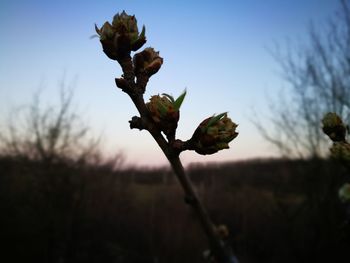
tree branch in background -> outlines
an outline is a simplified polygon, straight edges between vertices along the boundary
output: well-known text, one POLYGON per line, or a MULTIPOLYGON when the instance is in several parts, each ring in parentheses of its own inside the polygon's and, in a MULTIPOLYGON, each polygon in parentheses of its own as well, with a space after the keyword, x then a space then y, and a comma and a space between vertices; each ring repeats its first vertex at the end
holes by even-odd
POLYGON ((309 38, 305 46, 299 45, 293 48, 289 45, 284 53, 278 46, 270 52, 279 65, 284 79, 287 85, 282 95, 270 100, 271 122, 271 129, 265 130, 257 118, 254 122, 264 138, 277 147, 282 154, 289 157, 323 157, 328 155, 328 143, 320 128, 320 120, 324 114, 330 111, 338 114, 346 121, 350 120, 350 88, 350 16, 349 1, 342 0, 338 12, 320 29, 311 24, 309 28, 309 38))
MULTIPOLYGON (((22 107, 13 111, 9 118, 7 126, 7 131, 3 131, 0 135, 0 140, 1 154, 17 158, 26 158, 46 163, 59 162, 72 162, 76 164, 85 164, 89 163, 102 164, 104 159, 99 150, 100 140, 89 135, 90 129, 76 113, 73 108, 73 89, 62 80, 59 92, 59 104, 56 106, 50 106, 42 105, 41 100, 41 93, 37 92, 33 97, 32 103, 28 106, 22 107)), ((122 156, 120 154, 114 157, 114 162, 119 164, 122 156)), ((109 165, 112 165, 112 160, 108 160, 109 165)))

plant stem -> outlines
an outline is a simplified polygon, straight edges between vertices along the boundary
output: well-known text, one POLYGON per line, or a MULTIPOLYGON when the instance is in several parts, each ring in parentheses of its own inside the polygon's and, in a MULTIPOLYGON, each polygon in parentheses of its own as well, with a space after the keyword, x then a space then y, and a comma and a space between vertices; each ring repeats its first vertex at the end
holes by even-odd
POLYGON ((202 204, 198 198, 192 186, 192 184, 189 178, 185 172, 182 164, 178 156, 167 156, 170 163, 185 193, 185 198, 186 202, 190 205, 197 215, 203 229, 207 237, 214 255, 218 262, 232 262, 231 250, 229 250, 225 247, 223 242, 220 238, 215 231, 215 226, 212 222, 207 212, 202 204))
POLYGON ((174 150, 170 145, 165 139, 159 131, 148 118, 148 114, 142 110, 146 110, 143 100, 138 99, 134 98, 133 100, 135 104, 141 115, 146 119, 147 129, 156 141, 160 147, 170 163, 172 168, 178 179, 182 187, 185 194, 185 199, 186 203, 190 205, 196 214, 207 237, 212 251, 218 261, 224 263, 234 262, 233 259, 233 255, 231 250, 225 246, 223 242, 220 238, 215 231, 215 226, 212 222, 206 210, 198 198, 190 180, 186 173, 180 160, 178 151, 174 150))
POLYGON ((232 263, 237 262, 230 247, 224 245, 225 244, 218 235, 215 230, 215 226, 212 222, 207 212, 195 193, 191 182, 189 178, 186 174, 180 159, 179 156, 180 152, 172 146, 172 143, 166 140, 154 123, 145 104, 143 97, 144 87, 136 84, 130 56, 125 56, 120 62, 124 74, 124 78, 127 82, 129 87, 126 91, 124 86, 120 88, 129 95, 140 114, 140 119, 144 127, 138 127, 136 128, 148 130, 159 146, 169 161, 173 170, 177 177, 184 191, 186 203, 190 205, 196 214, 207 237, 210 245, 211 250, 216 260, 221 263, 232 263))

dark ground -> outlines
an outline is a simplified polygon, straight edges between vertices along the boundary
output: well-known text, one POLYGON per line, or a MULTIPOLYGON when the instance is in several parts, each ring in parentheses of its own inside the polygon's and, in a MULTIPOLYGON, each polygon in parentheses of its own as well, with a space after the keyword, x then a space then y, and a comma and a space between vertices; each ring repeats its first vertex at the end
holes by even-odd
MULTIPOLYGON (((196 219, 190 208, 185 205, 180 187, 170 170, 138 170, 130 169, 114 171, 107 166, 76 165, 64 163, 49 164, 3 157, 0 161, 0 262, 73 262, 77 263, 104 262, 149 262, 156 263, 203 262, 201 256, 207 245, 205 237, 197 225, 196 219)), ((199 194, 216 224, 226 224, 230 230, 229 242, 234 248, 242 263, 261 262, 349 262, 350 240, 350 230, 346 218, 346 207, 337 198, 338 187, 350 177, 342 167, 330 161, 255 160, 244 162, 188 167, 189 172, 199 194)))

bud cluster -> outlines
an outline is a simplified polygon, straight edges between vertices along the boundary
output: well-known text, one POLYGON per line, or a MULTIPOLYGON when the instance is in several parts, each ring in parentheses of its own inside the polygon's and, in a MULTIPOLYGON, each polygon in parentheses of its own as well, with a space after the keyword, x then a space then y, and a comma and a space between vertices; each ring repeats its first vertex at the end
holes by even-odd
POLYGON ((322 120, 323 127, 322 128, 324 133, 329 136, 330 139, 334 142, 338 142, 345 141, 346 131, 346 127, 343 122, 341 118, 335 113, 330 112, 326 114, 322 120))
POLYGON ((179 110, 186 95, 186 91, 175 100, 172 96, 163 93, 163 96, 156 95, 151 97, 149 102, 146 105, 148 109, 153 120, 159 129, 167 136, 175 136, 175 133, 177 126, 180 114, 179 115, 179 110))
POLYGON ((231 119, 227 117, 227 113, 223 113, 216 116, 215 115, 204 120, 198 127, 195 131, 190 141, 191 147, 198 153, 203 155, 216 153, 220 150, 229 148, 229 144, 233 139, 237 137, 238 133, 235 131, 238 125, 234 123, 231 119))
POLYGON ((322 120, 323 127, 322 128, 325 134, 329 136, 329 138, 333 141, 333 145, 330 149, 331 155, 333 158, 348 162, 350 162, 350 144, 346 140, 347 127, 343 122, 341 118, 335 113, 329 112, 324 117, 322 120))
POLYGON ((124 10, 121 14, 117 13, 114 17, 112 23, 106 22, 104 24, 100 29, 95 24, 95 29, 100 38, 104 53, 111 59, 115 60, 119 60, 124 56, 130 54, 131 51, 135 51, 142 47, 146 41, 145 32, 145 27, 144 25, 140 34, 139 33, 135 16, 127 15, 124 10))

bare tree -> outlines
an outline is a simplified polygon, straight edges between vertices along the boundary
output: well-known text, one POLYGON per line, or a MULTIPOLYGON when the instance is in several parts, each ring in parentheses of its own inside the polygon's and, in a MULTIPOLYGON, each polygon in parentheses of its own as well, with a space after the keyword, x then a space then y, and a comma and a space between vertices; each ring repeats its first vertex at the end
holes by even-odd
POLYGON ((40 99, 41 94, 39 90, 33 97, 33 100, 29 106, 22 107, 15 110, 11 113, 5 130, 0 135, 0 154, 15 157, 23 157, 48 163, 59 161, 85 162, 97 160, 100 162, 101 158, 100 154, 98 150, 99 140, 92 137, 89 133, 89 128, 74 111, 72 103, 73 101, 73 89, 62 80, 59 92, 59 103, 56 107, 52 106, 42 106, 40 99))
POLYGON ((276 98, 270 99, 271 119, 271 125, 269 129, 259 121, 254 121, 262 135, 270 142, 277 147, 284 156, 293 157, 322 157, 327 155, 329 144, 322 132, 320 121, 325 113, 330 111, 338 114, 348 123, 350 119, 350 11, 349 7, 350 1, 342 0, 336 13, 327 22, 323 27, 317 27, 311 24, 309 28, 308 41, 305 45, 292 46, 288 44, 286 49, 282 51, 278 46, 270 52, 281 68, 282 75, 287 84, 285 91, 276 98))

